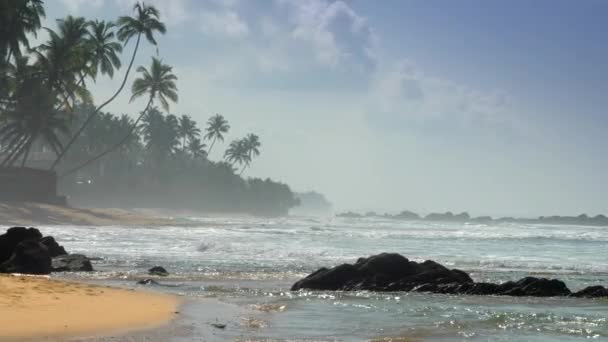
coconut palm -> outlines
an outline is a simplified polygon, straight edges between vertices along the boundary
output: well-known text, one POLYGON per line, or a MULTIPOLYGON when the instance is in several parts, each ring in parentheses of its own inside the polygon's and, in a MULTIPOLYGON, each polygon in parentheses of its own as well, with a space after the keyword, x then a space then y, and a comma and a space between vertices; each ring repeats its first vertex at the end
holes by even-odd
POLYGON ((244 148, 248 156, 240 173, 241 175, 248 166, 249 166, 253 158, 260 155, 259 147, 261 146, 258 135, 253 134, 248 134, 243 140, 244 148))
POLYGON ((26 78, 19 81, 13 95, 13 103, 10 109, 3 114, 3 122, 0 129, 0 144, 8 146, 8 153, 0 166, 11 166, 22 156, 21 166, 25 166, 29 153, 34 142, 41 140, 53 149, 58 154, 62 149, 61 137, 69 132, 67 120, 64 113, 56 110, 55 105, 57 98, 56 94, 45 85, 45 80, 38 74, 32 72, 27 74, 26 78))
POLYGON ((242 165, 247 165, 251 161, 246 144, 246 142, 243 138, 242 140, 235 140, 230 143, 229 146, 225 152, 224 157, 226 161, 230 163, 234 166, 237 164, 242 165))
POLYGON ((87 30, 87 24, 84 18, 68 16, 67 18, 57 20, 58 26, 57 31, 46 29, 49 35, 49 40, 39 46, 33 51, 37 59, 36 64, 40 72, 44 75, 47 86, 57 92, 63 101, 60 103, 60 107, 64 107, 71 111, 77 98, 85 102, 91 101, 91 97, 88 91, 78 83, 78 79, 87 69, 87 61, 90 55, 86 42, 87 30))
POLYGON ((176 151, 179 144, 179 129, 176 116, 170 115, 164 116, 157 108, 153 107, 148 112, 142 119, 142 127, 143 139, 145 143, 145 148, 149 157, 156 162, 162 162, 168 159, 176 151))
POLYGON ((45 18, 45 12, 42 0, 16 0, 6 1, 0 1, 0 59, 4 62, 8 63, 12 56, 21 57, 21 45, 28 49, 30 48, 27 36, 30 34, 36 36, 37 31, 41 26, 41 18, 45 18))
POLYGON ((220 114, 216 114, 216 115, 210 118, 207 123, 207 128, 205 129, 206 133, 203 139, 209 140, 213 140, 208 150, 208 154, 210 154, 213 147, 216 141, 224 142, 224 135, 229 131, 230 127, 227 120, 220 114))
POLYGON ((154 7, 137 2, 133 8, 136 13, 135 17, 124 16, 119 18, 117 22, 120 27, 117 33, 118 39, 126 45, 132 38, 136 37, 136 42, 131 59, 122 82, 117 91, 107 100, 103 103, 92 113, 87 118, 79 129, 74 134, 66 146, 64 150, 58 157, 52 165, 50 169, 54 169, 75 141, 97 113, 116 98, 124 88, 138 51, 142 35, 145 36, 146 40, 157 47, 157 42, 154 36, 156 32, 163 34, 166 32, 166 26, 159 20, 160 16, 159 11, 154 7))
POLYGON ((132 91, 131 102, 136 99, 145 95, 148 95, 148 101, 146 106, 123 139, 99 155, 68 171, 64 175, 69 174, 78 170, 103 157, 118 148, 130 139, 131 135, 135 132, 142 118, 153 104, 154 100, 158 99, 164 110, 169 111, 169 101, 178 102, 177 87, 175 83, 177 78, 172 72, 172 67, 162 63, 162 61, 153 56, 151 66, 149 70, 142 66, 138 67, 137 71, 141 74, 141 78, 136 79, 132 86, 132 91))
POLYGON ((190 116, 186 115, 182 115, 179 119, 179 123, 178 130, 179 135, 182 140, 182 150, 186 151, 187 147, 187 141, 191 142, 195 139, 200 138, 201 130, 197 126, 196 121, 192 120, 190 116))
POLYGON ((112 78, 115 70, 118 70, 121 66, 121 62, 118 56, 122 51, 122 46, 116 39, 113 30, 116 27, 115 23, 96 20, 95 21, 89 22, 88 43, 92 53, 90 61, 91 65, 90 75, 94 78, 100 73, 106 75, 112 78))
POLYGON ((190 140, 188 146, 188 151, 194 160, 195 159, 205 159, 207 156, 207 151, 205 151, 206 145, 207 144, 202 143, 201 139, 197 138, 193 138, 195 139, 190 140))

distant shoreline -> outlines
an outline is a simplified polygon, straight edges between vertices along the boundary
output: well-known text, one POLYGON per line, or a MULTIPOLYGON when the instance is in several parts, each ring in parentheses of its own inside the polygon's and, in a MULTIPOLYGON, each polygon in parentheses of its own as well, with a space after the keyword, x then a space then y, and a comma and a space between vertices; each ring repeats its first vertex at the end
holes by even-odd
POLYGON ((363 218, 367 217, 384 218, 399 220, 424 221, 431 222, 477 223, 475 224, 504 223, 541 224, 576 225, 587 226, 604 226, 608 227, 608 218, 604 215, 589 216, 585 214, 577 216, 541 216, 537 218, 521 218, 507 217, 495 218, 488 216, 471 217, 466 211, 457 215, 451 212, 441 213, 431 213, 425 216, 406 210, 398 214, 385 214, 381 215, 374 212, 369 212, 365 214, 361 214, 351 211, 338 214, 335 216, 346 218, 363 218))

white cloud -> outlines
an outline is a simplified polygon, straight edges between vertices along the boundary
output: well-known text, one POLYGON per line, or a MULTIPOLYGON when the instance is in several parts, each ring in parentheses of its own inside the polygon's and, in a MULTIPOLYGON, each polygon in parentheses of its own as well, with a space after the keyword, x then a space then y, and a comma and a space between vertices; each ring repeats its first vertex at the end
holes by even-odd
POLYGON ((213 36, 236 38, 240 38, 249 35, 249 25, 234 11, 230 10, 212 11, 206 10, 201 14, 200 23, 201 30, 206 34, 213 36))
POLYGON ((276 0, 279 6, 287 9, 289 19, 293 27, 291 31, 293 38, 310 43, 315 50, 316 57, 319 62, 325 65, 335 66, 344 62, 352 62, 369 64, 373 62, 372 46, 374 42, 374 35, 365 18, 356 13, 348 4, 343 1, 312 0, 308 1, 290 0, 276 0))
POLYGON ((384 66, 378 70, 371 84, 372 109, 398 117, 423 120, 430 119, 447 119, 465 122, 491 122, 496 123, 505 121, 510 110, 510 100, 507 94, 498 90, 477 90, 460 83, 425 74, 423 70, 410 61, 402 59, 402 61, 384 66))

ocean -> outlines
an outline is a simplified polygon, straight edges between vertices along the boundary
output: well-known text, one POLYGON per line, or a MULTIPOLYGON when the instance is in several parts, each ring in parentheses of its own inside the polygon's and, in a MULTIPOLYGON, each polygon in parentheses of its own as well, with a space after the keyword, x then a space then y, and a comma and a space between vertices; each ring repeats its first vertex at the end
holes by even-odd
POLYGON ((355 262, 357 258, 384 252, 397 252, 414 261, 432 260, 470 273, 475 281, 501 282, 519 279, 527 275, 562 279, 573 292, 591 285, 608 285, 608 227, 522 224, 488 224, 437 223, 371 218, 360 219, 296 217, 272 219, 251 218, 189 217, 191 225, 175 227, 129 227, 51 226, 40 229, 46 235, 53 235, 69 251, 99 258, 93 265, 99 271, 89 274, 63 275, 109 284, 137 288, 136 281, 147 277, 147 269, 159 264, 172 274, 159 280, 162 286, 152 286, 156 290, 193 298, 201 297, 212 298, 242 307, 251 313, 223 331, 220 340, 275 341, 408 341, 408 339, 428 341, 573 341, 585 339, 608 340, 608 300, 561 298, 525 298, 482 296, 456 296, 413 293, 332 292, 288 291, 294 282, 321 267, 355 262))

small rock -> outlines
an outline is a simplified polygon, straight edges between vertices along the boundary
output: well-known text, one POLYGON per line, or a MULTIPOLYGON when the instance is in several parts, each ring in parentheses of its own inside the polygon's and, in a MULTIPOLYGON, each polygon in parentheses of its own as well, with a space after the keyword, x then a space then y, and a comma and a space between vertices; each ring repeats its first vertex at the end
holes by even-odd
POLYGON ((83 255, 79 254, 71 254, 67 255, 64 255, 52 258, 52 272, 89 272, 93 271, 93 268, 89 258, 83 255))
POLYGON ((160 283, 159 283, 153 279, 146 278, 146 279, 139 280, 137 283, 139 285, 160 285, 160 283))
POLYGON ((169 274, 166 269, 161 266, 154 266, 148 270, 148 274, 150 275, 163 276, 168 276, 169 274))

